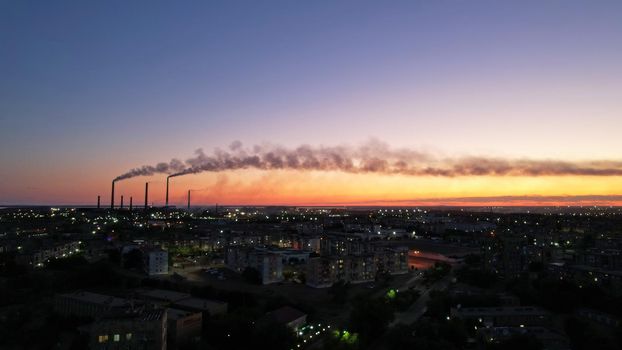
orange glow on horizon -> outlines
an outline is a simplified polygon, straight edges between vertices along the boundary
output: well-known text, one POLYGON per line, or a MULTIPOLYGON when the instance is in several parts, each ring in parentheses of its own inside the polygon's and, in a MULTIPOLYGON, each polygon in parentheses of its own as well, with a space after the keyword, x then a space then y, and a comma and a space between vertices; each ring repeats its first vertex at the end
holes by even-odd
MULTIPOLYGON (((321 206, 549 206, 583 205, 622 206, 622 177, 572 176, 515 177, 507 176, 435 177, 418 177, 398 175, 350 174, 335 172, 303 171, 274 171, 243 170, 218 173, 206 173, 171 178, 170 205, 185 206, 187 202, 187 191, 192 188, 192 205, 272 205, 321 206)), ((111 180, 114 176, 100 173, 96 177, 76 176, 72 178, 51 172, 46 175, 44 180, 33 179, 31 187, 0 187, 4 204, 13 204, 7 198, 22 196, 27 204, 44 204, 93 205, 100 194, 103 207, 109 205, 111 180)), ((135 206, 144 205, 144 183, 150 181, 149 205, 164 206, 165 188, 165 175, 149 177, 139 177, 116 182, 116 203, 120 202, 120 196, 124 195, 126 204, 132 196, 135 206)), ((11 181, 0 185, 10 186, 11 181)))
MULTIPOLYGON (((361 174, 357 175, 333 172, 271 171, 244 170, 220 173, 206 173, 173 178, 170 183, 170 205, 185 206, 187 202, 187 190, 192 189, 192 205, 279 205, 312 206, 521 206, 556 206, 581 205, 622 206, 622 177, 559 176, 527 177, 503 177, 497 176, 475 177, 414 177, 395 175, 361 174)), ((142 206, 144 202, 144 182, 150 181, 149 205, 164 205, 165 176, 147 178, 139 177, 118 182, 116 186, 116 204, 124 194, 127 205, 130 196, 134 197, 134 205, 142 206)), ((87 183, 68 186, 61 190, 71 195, 64 203, 93 203, 99 193, 102 197, 102 205, 110 205, 110 179, 94 184, 92 180, 87 183), (90 189, 93 185, 98 188, 97 193, 90 189)), ((58 195, 50 190, 39 194, 47 197, 58 195)))

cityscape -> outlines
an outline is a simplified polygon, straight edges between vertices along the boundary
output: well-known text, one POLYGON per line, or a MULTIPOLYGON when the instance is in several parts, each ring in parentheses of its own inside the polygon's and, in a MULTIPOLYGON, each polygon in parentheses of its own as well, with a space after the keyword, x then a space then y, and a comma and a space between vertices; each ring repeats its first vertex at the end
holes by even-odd
POLYGON ((38 2, 27 0, 0 5, 0 86, 0 349, 197 350, 201 349, 348 350, 420 349, 425 350, 569 350, 622 348, 622 106, 622 3, 615 1, 326 1, 38 2))

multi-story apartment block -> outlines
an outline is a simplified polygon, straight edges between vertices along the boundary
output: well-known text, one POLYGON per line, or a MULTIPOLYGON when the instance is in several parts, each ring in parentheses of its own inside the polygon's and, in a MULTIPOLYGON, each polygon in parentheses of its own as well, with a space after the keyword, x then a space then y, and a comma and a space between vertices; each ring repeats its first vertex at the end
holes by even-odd
POLYGON ((168 252, 159 248, 154 248, 152 249, 145 249, 143 252, 143 264, 145 272, 150 276, 157 275, 164 275, 168 274, 168 252))
POLYGON ((226 252, 225 262, 227 267, 237 272, 242 272, 247 266, 256 269, 260 274, 263 284, 269 284, 283 281, 283 256, 277 252, 262 248, 233 247, 229 247, 226 252))

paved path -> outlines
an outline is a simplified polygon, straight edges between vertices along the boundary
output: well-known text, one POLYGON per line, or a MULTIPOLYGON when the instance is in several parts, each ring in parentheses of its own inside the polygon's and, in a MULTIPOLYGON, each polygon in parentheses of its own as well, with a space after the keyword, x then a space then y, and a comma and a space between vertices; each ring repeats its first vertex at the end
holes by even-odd
POLYGON ((419 298, 413 303, 409 309, 404 312, 396 313, 394 321, 390 325, 391 328, 400 323, 409 325, 415 322, 425 313, 427 309, 426 307, 427 303, 430 299, 430 292, 436 290, 442 290, 446 289, 449 285, 453 277, 451 273, 449 275, 436 282, 422 292, 419 298))

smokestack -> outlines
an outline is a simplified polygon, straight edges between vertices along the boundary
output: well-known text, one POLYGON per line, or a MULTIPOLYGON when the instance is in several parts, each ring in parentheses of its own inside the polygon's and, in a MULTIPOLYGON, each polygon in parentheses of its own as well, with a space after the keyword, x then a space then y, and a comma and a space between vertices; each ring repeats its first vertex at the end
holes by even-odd
POLYGON ((148 207, 148 196, 149 182, 146 182, 145 185, 145 196, 144 205, 145 211, 148 207))
POLYGON ((121 195, 120 208, 121 209, 123 209, 124 203, 124 197, 125 196, 121 195))
POLYGON ((115 180, 113 180, 112 183, 111 200, 111 209, 114 209, 114 205, 115 191, 115 180))
POLYGON ((100 209, 100 203, 101 197, 99 194, 97 197, 97 209, 100 209))
POLYGON ((166 194, 165 203, 165 207, 168 207, 169 205, 169 182, 170 176, 167 176, 166 183, 166 194))
POLYGON ((187 209, 190 210, 190 198, 191 190, 188 190, 187 205, 187 209))
POLYGON ((129 210, 132 211, 133 207, 133 198, 131 195, 130 199, 129 210))

